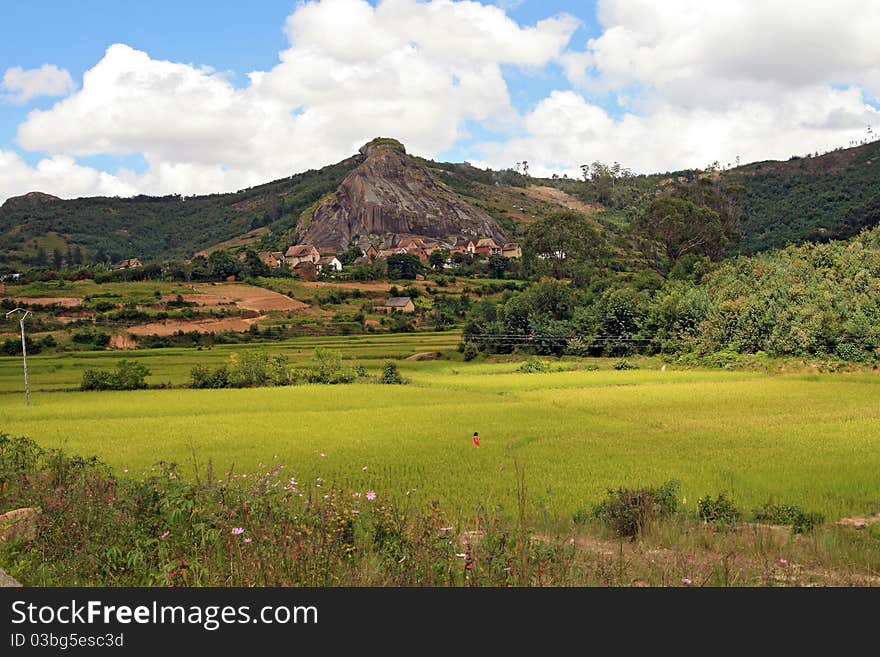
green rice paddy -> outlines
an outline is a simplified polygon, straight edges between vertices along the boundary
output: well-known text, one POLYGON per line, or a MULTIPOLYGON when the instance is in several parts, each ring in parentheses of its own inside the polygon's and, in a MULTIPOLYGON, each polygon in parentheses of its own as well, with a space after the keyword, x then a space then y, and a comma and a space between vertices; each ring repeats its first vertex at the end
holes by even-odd
MULTIPOLYGON (((680 479, 686 508, 694 508, 699 497, 725 491, 746 511, 769 500, 794 504, 835 517, 880 511, 880 376, 872 372, 841 374, 770 374, 716 370, 662 370, 647 360, 639 370, 615 371, 609 362, 593 361, 600 369, 590 371, 577 362, 553 364, 568 370, 541 374, 517 373, 517 363, 468 363, 452 360, 398 362, 410 386, 387 386, 368 384, 229 390, 162 389, 132 392, 76 392, 84 367, 113 367, 119 353, 79 353, 31 357, 32 404, 24 407, 19 358, 0 358, 0 431, 32 437, 45 446, 83 455, 96 454, 118 470, 140 475, 160 460, 177 462, 191 475, 195 458, 202 472, 210 459, 218 477, 229 470, 250 476, 280 464, 300 481, 317 481, 427 505, 432 499, 467 514, 481 507, 515 511, 514 462, 524 465, 529 503, 535 512, 558 519, 597 502, 608 488, 680 479), (481 448, 472 447, 472 432, 480 432, 481 448)), ((376 373, 385 358, 399 359, 415 352, 449 350, 458 338, 450 333, 305 339, 262 347, 271 353, 286 352, 294 365, 307 363, 316 346, 327 346, 376 373)), ((233 345, 206 350, 157 350, 124 354, 143 361, 152 370, 151 383, 183 384, 194 363, 217 365, 245 346, 233 345)))

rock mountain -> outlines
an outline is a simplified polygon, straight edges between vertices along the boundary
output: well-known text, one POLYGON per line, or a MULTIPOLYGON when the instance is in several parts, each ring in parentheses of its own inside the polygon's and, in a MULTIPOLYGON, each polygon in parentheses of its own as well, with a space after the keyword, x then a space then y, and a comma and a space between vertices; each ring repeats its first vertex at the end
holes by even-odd
POLYGON ((419 161, 407 155, 404 146, 396 140, 379 137, 359 149, 364 161, 345 177, 338 189, 305 212, 300 221, 301 241, 318 247, 343 251, 353 242, 365 247, 371 244, 389 249, 408 237, 430 238, 453 245, 459 238, 492 237, 499 245, 509 240, 508 234, 485 212, 464 201, 442 182, 431 175, 419 161))

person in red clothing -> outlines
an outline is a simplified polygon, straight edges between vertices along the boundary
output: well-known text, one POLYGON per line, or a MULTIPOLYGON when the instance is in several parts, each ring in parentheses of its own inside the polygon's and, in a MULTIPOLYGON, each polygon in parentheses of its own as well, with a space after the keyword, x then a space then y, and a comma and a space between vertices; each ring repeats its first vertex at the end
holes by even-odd
POLYGON ((480 446, 480 442, 478 434, 478 432, 474 432, 473 437, 473 443, 475 447, 479 447, 480 446))

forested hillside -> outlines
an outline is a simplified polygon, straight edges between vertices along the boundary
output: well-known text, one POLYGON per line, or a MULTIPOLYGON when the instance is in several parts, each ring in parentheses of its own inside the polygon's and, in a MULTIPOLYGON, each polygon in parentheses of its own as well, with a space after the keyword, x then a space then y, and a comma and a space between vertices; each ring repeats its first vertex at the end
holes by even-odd
POLYGON ((0 265, 51 265, 54 255, 68 261, 77 250, 84 261, 114 261, 132 257, 144 259, 190 256, 193 252, 242 234, 257 227, 268 226, 281 241, 286 241, 304 209, 337 187, 345 176, 358 164, 359 158, 353 157, 339 163, 233 193, 186 197, 175 195, 159 197, 108 198, 100 197, 63 200, 38 193, 9 199, 0 209, 0 265))

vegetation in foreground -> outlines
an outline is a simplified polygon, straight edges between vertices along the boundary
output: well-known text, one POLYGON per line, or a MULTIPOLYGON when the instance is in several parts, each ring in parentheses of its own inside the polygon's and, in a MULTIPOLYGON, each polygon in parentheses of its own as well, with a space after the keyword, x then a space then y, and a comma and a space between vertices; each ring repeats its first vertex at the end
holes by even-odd
POLYGON ((239 475, 232 469, 219 477, 209 462, 199 477, 184 479, 173 464, 158 463, 145 478, 116 477, 104 463, 41 449, 31 440, 0 435, 0 509, 34 507, 41 509, 29 536, 23 534, 0 543, 0 562, 26 585, 195 586, 343 586, 347 585, 486 586, 653 585, 667 586, 806 585, 880 585, 880 534, 873 528, 813 527, 809 539, 772 526, 708 523, 680 510, 674 484, 650 493, 619 489, 596 515, 639 514, 655 503, 662 513, 643 515, 634 531, 619 532, 620 525, 557 526, 552 533, 537 533, 524 469, 518 467, 510 483, 518 503, 511 515, 479 510, 473 515, 451 517, 436 503, 423 507, 385 499, 382 493, 363 486, 352 489, 337 489, 318 478, 306 482, 277 461, 257 473, 239 475))

